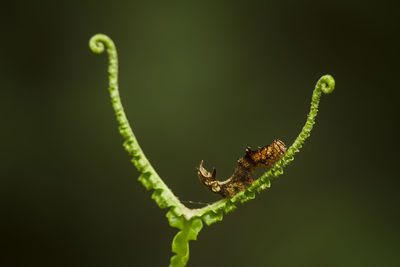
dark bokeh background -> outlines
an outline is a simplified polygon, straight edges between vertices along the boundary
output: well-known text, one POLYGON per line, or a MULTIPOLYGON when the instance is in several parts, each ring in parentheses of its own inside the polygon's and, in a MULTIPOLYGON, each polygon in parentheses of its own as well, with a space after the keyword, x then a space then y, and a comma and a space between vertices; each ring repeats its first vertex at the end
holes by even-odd
POLYGON ((190 266, 399 266, 399 177, 397 169, 398 137, 398 86, 399 7, 386 1, 344 1, 177 1, 129 1, 110 3, 93 1, 71 2, 18 2, 2 4, 0 65, 1 97, 1 141, 0 218, 1 266, 167 266, 171 253, 170 243, 176 231, 168 226, 164 210, 160 210, 137 180, 138 174, 123 149, 107 91, 107 57, 89 52, 88 39, 100 31, 111 36, 117 45, 120 62, 120 86, 123 103, 142 148, 165 181, 182 200, 209 202, 219 199, 198 182, 195 169, 202 158, 208 167, 216 166, 220 178, 229 176, 248 144, 254 147, 268 144, 276 137, 291 145, 304 123, 314 85, 321 75, 329 73, 336 79, 337 86, 334 94, 323 97, 317 122, 311 137, 282 177, 273 182, 272 188, 225 217, 224 221, 202 229, 197 241, 191 242, 190 266))

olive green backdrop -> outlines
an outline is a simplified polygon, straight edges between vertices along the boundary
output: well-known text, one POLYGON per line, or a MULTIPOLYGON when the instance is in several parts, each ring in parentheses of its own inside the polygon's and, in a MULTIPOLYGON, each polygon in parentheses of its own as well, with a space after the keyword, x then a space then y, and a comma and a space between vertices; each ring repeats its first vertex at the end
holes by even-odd
POLYGON ((167 266, 171 254, 171 241, 176 231, 168 226, 164 210, 160 210, 137 179, 138 175, 122 145, 107 90, 107 56, 93 54, 88 47, 89 37, 100 32, 109 35, 117 45, 120 63, 120 90, 128 117, 143 149, 156 169, 177 196, 186 201, 212 202, 218 199, 197 180, 196 168, 203 158, 208 168, 216 167, 220 178, 229 177, 246 146, 263 146, 278 138, 291 145, 304 123, 315 82, 324 74, 333 74, 337 85, 334 94, 323 97, 315 128, 301 152, 281 177, 272 183, 272 188, 225 217, 223 222, 204 228, 197 241, 191 242, 189 266, 341 266, 399 266, 399 215, 398 132, 398 71, 399 25, 398 6, 386 1, 151 1, 95 2, 26 1, 2 4, 0 82, 1 145, 0 220, 1 266, 167 266))

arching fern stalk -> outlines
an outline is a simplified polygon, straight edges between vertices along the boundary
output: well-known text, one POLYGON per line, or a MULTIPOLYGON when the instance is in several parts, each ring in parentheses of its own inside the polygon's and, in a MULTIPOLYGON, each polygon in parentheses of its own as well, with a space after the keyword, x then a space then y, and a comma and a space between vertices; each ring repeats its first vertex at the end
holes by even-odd
POLYGON ((283 173, 283 168, 291 162, 294 158, 294 154, 299 151, 305 141, 309 136, 315 121, 318 110, 319 101, 322 93, 329 94, 334 90, 335 82, 333 78, 329 75, 322 76, 317 83, 313 92, 310 111, 308 115, 307 120, 302 130, 294 142, 288 149, 285 155, 270 169, 245 190, 238 193, 231 198, 223 199, 200 209, 190 209, 183 205, 163 181, 151 165, 141 149, 129 124, 120 99, 118 88, 118 61, 116 48, 112 40, 104 34, 96 34, 90 40, 89 45, 92 51, 99 54, 106 48, 109 56, 109 89, 112 105, 114 109, 119 126, 119 130, 125 141, 123 145, 125 149, 132 157, 132 162, 140 173, 139 180, 147 190, 154 189, 152 197, 160 208, 170 208, 166 215, 168 219, 170 226, 180 229, 172 241, 172 250, 175 254, 170 261, 170 266, 185 266, 189 258, 189 240, 196 240, 198 234, 202 228, 203 222, 209 225, 222 220, 224 215, 234 210, 237 204, 243 203, 255 198, 255 193, 266 189, 270 187, 270 181, 283 173))

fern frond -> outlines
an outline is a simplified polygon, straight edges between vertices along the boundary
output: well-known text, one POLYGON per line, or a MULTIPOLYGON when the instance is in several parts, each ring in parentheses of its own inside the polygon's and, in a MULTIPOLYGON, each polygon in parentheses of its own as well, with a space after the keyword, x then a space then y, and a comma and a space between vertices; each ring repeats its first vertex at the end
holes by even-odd
POLYGON ((283 157, 276 162, 273 167, 256 180, 251 186, 229 198, 221 200, 200 209, 190 209, 183 205, 163 181, 152 166, 140 147, 128 121, 121 102, 118 86, 118 60, 116 48, 113 41, 107 36, 103 34, 96 34, 90 39, 89 46, 92 51, 99 54, 103 52, 106 47, 109 58, 109 65, 108 69, 109 77, 109 90, 111 101, 119 126, 119 132, 125 140, 123 146, 132 158, 132 162, 140 173, 139 180, 147 190, 154 190, 152 197, 160 208, 170 208, 166 215, 171 227, 177 228, 180 230, 173 239, 172 246, 172 251, 176 254, 171 258, 170 266, 185 266, 189 258, 189 240, 196 240, 198 234, 202 228, 203 224, 209 225, 223 220, 223 215, 231 212, 236 209, 238 204, 241 204, 255 198, 256 194, 270 187, 271 185, 271 180, 283 174, 283 168, 293 161, 295 155, 309 136, 315 122, 322 93, 329 94, 334 90, 335 82, 331 75, 322 76, 317 83, 313 92, 312 97, 310 110, 305 124, 300 133, 283 157))

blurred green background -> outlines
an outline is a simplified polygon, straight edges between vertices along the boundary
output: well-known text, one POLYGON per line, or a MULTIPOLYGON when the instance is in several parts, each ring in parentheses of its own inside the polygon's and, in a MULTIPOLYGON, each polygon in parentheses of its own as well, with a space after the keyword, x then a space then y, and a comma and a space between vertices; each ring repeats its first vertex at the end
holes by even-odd
POLYGON ((1 169, 0 190, 1 266, 167 266, 171 253, 170 243, 176 231, 168 226, 164 211, 158 208, 147 191, 137 181, 138 175, 122 145, 107 91, 107 56, 93 54, 88 47, 89 37, 100 32, 109 35, 117 45, 120 63, 120 90, 128 117, 142 147, 155 168, 180 199, 207 202, 218 199, 197 180, 196 167, 203 158, 208 169, 215 166, 221 179, 230 176, 246 146, 263 146, 278 138, 291 145, 304 123, 314 85, 322 74, 332 74, 337 81, 334 94, 322 98, 319 115, 313 133, 296 159, 270 189, 225 217, 224 221, 204 228, 197 241, 191 242, 189 266, 399 266, 399 177, 397 168, 398 134, 398 86, 399 6, 387 1, 311 1, 144 1, 102 2, 16 1, 2 4, 0 64, 1 98, 1 169))

